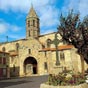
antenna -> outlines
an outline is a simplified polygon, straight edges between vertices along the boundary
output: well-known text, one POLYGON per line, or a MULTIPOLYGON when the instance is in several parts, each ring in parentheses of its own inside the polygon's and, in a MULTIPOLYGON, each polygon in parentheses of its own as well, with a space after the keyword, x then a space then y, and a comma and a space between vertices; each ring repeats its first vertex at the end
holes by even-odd
POLYGON ((6 42, 8 42, 8 36, 6 36, 6 42))

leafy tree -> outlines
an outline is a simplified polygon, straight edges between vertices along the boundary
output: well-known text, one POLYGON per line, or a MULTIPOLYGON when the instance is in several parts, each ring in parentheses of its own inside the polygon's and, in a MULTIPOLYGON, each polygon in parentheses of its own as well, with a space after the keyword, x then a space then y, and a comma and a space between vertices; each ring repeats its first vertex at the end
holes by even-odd
POLYGON ((82 58, 83 56, 83 58, 82 62, 84 60, 88 65, 88 16, 84 17, 84 18, 81 22, 80 18, 79 13, 73 13, 73 11, 70 11, 68 15, 65 17, 61 14, 60 19, 60 24, 58 28, 58 30, 63 39, 64 40, 68 42, 70 44, 74 45, 75 48, 77 48, 77 52, 82 58))

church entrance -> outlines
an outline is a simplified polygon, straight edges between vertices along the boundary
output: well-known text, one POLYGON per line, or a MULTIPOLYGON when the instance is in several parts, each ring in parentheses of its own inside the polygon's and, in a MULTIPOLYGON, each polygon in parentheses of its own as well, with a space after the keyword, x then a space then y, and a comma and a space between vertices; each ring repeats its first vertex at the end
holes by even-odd
POLYGON ((29 57, 25 59, 24 64, 24 71, 25 75, 37 74, 37 62, 35 58, 33 57, 29 57))

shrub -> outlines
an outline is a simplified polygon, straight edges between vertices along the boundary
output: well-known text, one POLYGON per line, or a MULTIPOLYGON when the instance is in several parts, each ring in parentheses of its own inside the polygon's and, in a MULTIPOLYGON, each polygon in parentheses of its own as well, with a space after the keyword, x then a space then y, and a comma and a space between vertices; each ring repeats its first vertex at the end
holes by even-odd
POLYGON ((80 74, 75 75, 69 72, 65 73, 63 72, 61 73, 57 74, 59 75, 50 74, 48 78, 48 82, 46 82, 50 85, 55 85, 53 86, 61 85, 65 85, 63 86, 68 85, 78 85, 84 83, 86 79, 84 76, 79 73, 80 74))

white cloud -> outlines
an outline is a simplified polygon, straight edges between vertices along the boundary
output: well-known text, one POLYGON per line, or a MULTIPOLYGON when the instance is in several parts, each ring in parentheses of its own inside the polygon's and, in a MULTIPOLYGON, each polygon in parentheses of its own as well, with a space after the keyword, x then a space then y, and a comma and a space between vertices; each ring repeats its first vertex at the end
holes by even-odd
POLYGON ((8 26, 8 30, 9 29, 15 32, 16 32, 22 29, 22 28, 15 25, 13 25, 9 24, 8 26))
MULTIPOLYGON (((5 0, 0 0, 0 9, 5 10, 9 10, 18 11, 16 10, 26 12, 28 11, 31 4, 32 2, 34 6, 37 7, 41 7, 46 5, 51 2, 49 2, 50 0, 8 0, 10 1, 7 0, 3 1, 5 0)), ((55 0, 52 0, 53 1, 55 0)))
POLYGON ((4 21, 0 19, 0 33, 2 34, 8 32, 6 31, 11 31, 16 32, 22 29, 22 28, 16 25, 13 25, 4 21))
POLYGON ((8 0, 10 1, 7 0, 3 1, 5 0, 0 0, 0 9, 6 12, 6 11, 10 11, 11 10, 17 12, 17 11, 25 13, 28 13, 29 9, 31 5, 32 2, 33 4, 33 5, 37 12, 40 18, 41 22, 39 23, 41 23, 41 27, 48 26, 46 27, 53 25, 58 24, 58 18, 57 20, 58 15, 58 11, 54 6, 54 4, 56 0, 8 0))
POLYGON ((42 27, 46 26, 50 27, 48 26, 52 26, 58 24, 58 19, 56 19, 60 17, 58 17, 59 15, 58 16, 59 13, 58 12, 60 11, 55 8, 50 6, 45 7, 47 8, 42 8, 44 9, 40 12, 41 16, 40 18, 41 22, 42 23, 40 23, 42 27))
POLYGON ((64 4, 61 10, 62 13, 66 15, 68 14, 69 10, 73 10, 72 9, 76 11, 78 10, 78 8, 79 0, 73 1, 75 0, 65 0, 64 4))
MULTIPOLYGON (((6 0, 0 0, 0 10, 1 10, 5 12, 9 12, 10 14, 10 11, 17 12, 22 12, 20 14, 24 13, 27 14, 31 5, 32 2, 34 7, 34 8, 39 16, 40 20, 40 24, 41 30, 44 30, 44 28, 45 26, 47 30, 48 29, 46 32, 44 31, 43 34, 50 33, 54 31, 54 29, 51 29, 48 27, 52 26, 56 26, 54 25, 58 24, 58 18, 57 20, 58 16, 58 10, 54 7, 55 5, 53 4, 57 1, 55 0, 8 0, 10 1, 6 0)), ((18 27, 19 26, 8 24, 10 23, 6 23, 5 27, 7 27, 5 29, 6 31, 9 30, 17 31, 21 29, 18 27)), ((20 37, 16 35, 9 35, 9 37, 13 38, 17 38, 16 39, 20 37)), ((5 24, 4 22, 3 25, 5 24)))
POLYGON ((82 17, 86 16, 87 14, 88 16, 88 0, 81 0, 79 4, 79 8, 78 9, 80 12, 82 17))
POLYGON ((0 23, 0 34, 5 33, 7 31, 6 24, 0 23))
MULTIPOLYGON (((0 10, 7 11, 11 11, 9 10, 15 11, 19 11, 24 13, 28 13, 29 9, 31 5, 32 2, 34 6, 40 16, 41 20, 41 26, 45 26, 46 24, 46 26, 51 25, 49 26, 54 25, 55 25, 56 22, 57 24, 57 17, 59 12, 56 7, 55 9, 54 7, 57 0, 8 0, 10 1, 6 0, 0 0, 0 10)), ((75 0, 77 1, 73 0, 64 0, 64 6, 62 6, 62 13, 67 13, 69 9, 79 10, 79 11, 82 17, 83 16, 84 16, 88 14, 88 0, 75 0)), ((59 2, 58 5, 60 4, 59 2)))
POLYGON ((16 10, 21 11, 27 10, 27 8, 29 5, 28 4, 30 0, 25 0, 27 1, 23 0, 8 0, 10 1, 7 0, 3 1, 5 0, 0 0, 0 9, 3 10, 8 11, 9 10, 18 11, 16 10))
POLYGON ((23 28, 16 25, 11 24, 6 22, 2 19, 0 19, 0 41, 6 41, 6 37, 8 34, 8 40, 11 41, 10 39, 16 40, 14 39, 18 40, 19 39, 25 38, 25 36, 21 34, 20 33, 19 31, 23 28), (3 36, 3 40, 2 38, 3 36))
POLYGON ((73 0, 65 0, 64 5, 62 8, 62 13, 66 13, 64 14, 68 13, 68 11, 72 9, 77 12, 79 12, 81 17, 83 17, 87 15, 88 15, 88 0, 75 0, 77 1, 73 0))
MULTIPOLYGON (((60 9, 55 7, 55 4, 57 0, 0 0, 0 10, 9 12, 11 11, 16 12, 21 12, 27 14, 31 5, 32 2, 33 4, 33 5, 36 11, 40 18, 40 24, 42 31, 45 26, 47 30, 48 29, 45 33, 42 34, 44 34, 49 33, 54 31, 55 29, 55 26, 54 28, 54 29, 52 29, 53 25, 54 27, 55 25, 57 29, 57 26, 56 25, 60 24, 59 23, 59 16, 61 12, 66 14, 66 12, 67 14, 69 10, 73 8, 74 10, 79 11, 82 17, 88 14, 88 0, 64 0, 66 2, 62 2, 65 4, 61 7, 61 11, 60 9), (50 28, 51 25, 51 30, 50 28)), ((0 33, 3 33, 9 30, 13 31, 15 32, 20 30, 21 28, 15 25, 13 25, 9 23, 3 22, 2 24, 0 21, 0 33)), ((58 5, 60 4, 59 2, 58 5)))

